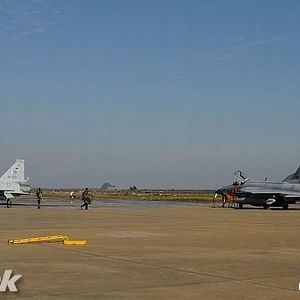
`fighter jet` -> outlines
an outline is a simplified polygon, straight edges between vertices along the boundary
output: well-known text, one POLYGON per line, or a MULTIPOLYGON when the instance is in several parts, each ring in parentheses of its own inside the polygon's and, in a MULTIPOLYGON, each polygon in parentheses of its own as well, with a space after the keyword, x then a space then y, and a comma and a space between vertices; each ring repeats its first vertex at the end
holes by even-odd
POLYGON ((270 207, 281 207, 288 210, 289 204, 300 202, 300 183, 299 179, 300 171, 300 166, 299 169, 294 173, 290 175, 281 182, 271 181, 266 180, 264 181, 251 180, 240 171, 236 171, 234 174, 237 179, 233 184, 218 189, 216 192, 215 199, 218 195, 222 195, 226 199, 233 196, 239 208, 243 208, 243 205, 248 204, 254 206, 261 206, 266 209, 270 207))
POLYGON ((23 195, 28 195, 30 191, 30 186, 28 178, 25 180, 25 160, 17 159, 15 163, 0 177, 0 200, 5 201, 7 207, 11 206, 11 199, 18 196, 23 195))

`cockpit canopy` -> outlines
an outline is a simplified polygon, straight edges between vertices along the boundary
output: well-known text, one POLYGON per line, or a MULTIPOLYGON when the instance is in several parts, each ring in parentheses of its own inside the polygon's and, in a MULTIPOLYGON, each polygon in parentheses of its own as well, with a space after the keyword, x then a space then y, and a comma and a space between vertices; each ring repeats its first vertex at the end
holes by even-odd
POLYGON ((233 185, 238 185, 243 184, 248 180, 250 179, 240 170, 238 170, 234 172, 234 176, 236 177, 237 181, 234 182, 233 185))

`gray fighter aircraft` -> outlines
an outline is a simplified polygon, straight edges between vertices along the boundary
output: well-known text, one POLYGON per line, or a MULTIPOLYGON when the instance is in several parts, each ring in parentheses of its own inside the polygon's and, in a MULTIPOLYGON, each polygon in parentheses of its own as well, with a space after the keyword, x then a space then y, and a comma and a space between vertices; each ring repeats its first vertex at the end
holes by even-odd
POLYGON ((28 178, 25 180, 25 160, 17 159, 15 163, 0 177, 0 200, 5 201, 8 208, 11 204, 11 199, 18 196, 23 195, 28 195, 30 191, 30 186, 28 178))
POLYGON ((237 204, 242 209, 244 204, 249 204, 255 206, 263 206, 264 208, 275 207, 281 207, 284 209, 288 209, 289 204, 293 204, 300 201, 300 166, 297 171, 285 178, 282 182, 268 181, 261 181, 251 180, 240 171, 236 171, 234 174, 238 180, 232 184, 218 189, 216 192, 215 199, 218 195, 222 195, 225 199, 234 197, 237 204))

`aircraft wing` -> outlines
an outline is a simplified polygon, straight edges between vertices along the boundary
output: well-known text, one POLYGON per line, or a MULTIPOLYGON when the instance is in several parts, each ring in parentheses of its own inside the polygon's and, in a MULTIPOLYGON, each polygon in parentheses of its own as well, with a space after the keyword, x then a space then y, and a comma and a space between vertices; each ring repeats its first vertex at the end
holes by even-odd
POLYGON ((252 187, 246 187, 239 190, 243 193, 247 193, 255 195, 279 195, 290 198, 294 198, 299 197, 300 199, 300 193, 294 192, 290 192, 290 193, 283 191, 271 189, 264 189, 252 187))
POLYGON ((8 192, 12 192, 16 190, 15 189, 9 188, 5 188, 5 189, 0 187, 0 193, 8 192))
POLYGON ((291 198, 300 197, 300 194, 298 193, 296 194, 287 194, 283 196, 286 198, 291 198))

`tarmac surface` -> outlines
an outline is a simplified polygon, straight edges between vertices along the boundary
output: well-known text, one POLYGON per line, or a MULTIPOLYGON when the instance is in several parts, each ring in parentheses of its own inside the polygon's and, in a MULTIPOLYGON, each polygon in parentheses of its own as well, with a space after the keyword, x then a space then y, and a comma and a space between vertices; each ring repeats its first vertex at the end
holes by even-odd
POLYGON ((12 269, 15 274, 22 274, 22 279, 17 283, 18 293, 0 293, 0 299, 191 299, 299 299, 300 265, 300 210, 296 208, 288 210, 274 209, 232 209, 212 208, 208 205, 163 203, 147 204, 136 201, 117 205, 106 200, 106 206, 95 201, 89 211, 78 209, 79 202, 58 206, 63 200, 47 200, 40 211, 33 206, 24 206, 20 205, 9 208, 0 207, 0 215, 1 232, 0 239, 1 262, 0 277, 6 269, 12 269), (8 244, 7 239, 41 236, 63 234, 75 239, 86 239, 89 243, 85 246, 67 246, 60 243, 48 243, 17 245, 8 244))

